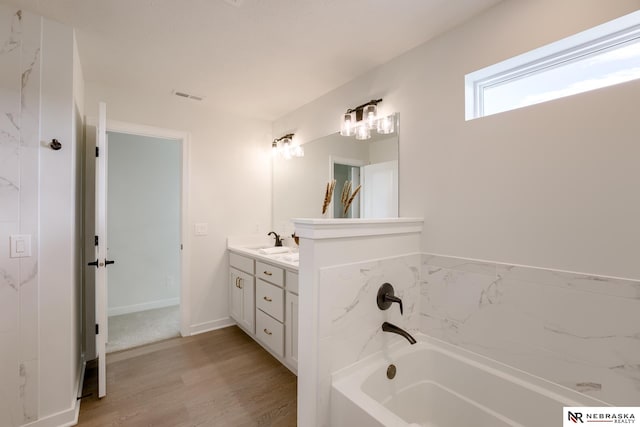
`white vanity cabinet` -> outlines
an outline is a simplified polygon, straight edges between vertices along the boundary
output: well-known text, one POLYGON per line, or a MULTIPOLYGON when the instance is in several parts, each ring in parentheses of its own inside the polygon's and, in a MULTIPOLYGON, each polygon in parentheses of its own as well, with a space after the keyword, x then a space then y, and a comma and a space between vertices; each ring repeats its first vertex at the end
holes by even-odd
POLYGON ((239 326, 293 372, 297 373, 298 297, 298 273, 294 265, 289 266, 258 255, 251 256, 249 252, 238 249, 239 253, 230 248, 230 280, 229 287, 230 293, 229 304, 230 316, 237 322, 239 326))
POLYGON ((254 260, 234 254, 234 257, 230 257, 229 294, 229 298, 230 316, 249 333, 255 334, 255 279, 253 275, 253 270, 254 260), (242 267, 245 271, 238 269, 242 267))

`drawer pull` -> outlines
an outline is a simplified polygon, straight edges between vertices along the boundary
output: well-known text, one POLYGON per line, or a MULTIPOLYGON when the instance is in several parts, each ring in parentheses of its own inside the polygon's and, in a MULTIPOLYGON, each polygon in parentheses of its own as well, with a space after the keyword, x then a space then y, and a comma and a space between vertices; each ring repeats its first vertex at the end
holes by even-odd
POLYGON ((263 299, 268 302, 272 302, 272 299, 270 297, 264 296, 263 299))
POLYGON ((272 335, 272 332, 265 328, 264 327, 264 332, 268 335, 272 335))
POLYGON ((268 271, 265 271, 262 273, 268 276, 272 276, 272 273, 268 271))
POLYGON ((238 279, 238 283, 235 285, 240 289, 242 289, 243 288, 242 283, 242 281, 243 279, 239 277, 238 279))

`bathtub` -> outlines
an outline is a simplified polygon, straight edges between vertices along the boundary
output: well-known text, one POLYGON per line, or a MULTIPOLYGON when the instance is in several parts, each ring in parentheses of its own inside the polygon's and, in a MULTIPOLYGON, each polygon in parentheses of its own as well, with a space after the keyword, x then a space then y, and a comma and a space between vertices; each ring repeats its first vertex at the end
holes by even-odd
POLYGON ((331 427, 371 426, 484 427, 523 426, 562 426, 563 406, 608 406, 603 402, 589 397, 484 357, 423 335, 415 335, 419 342, 411 347, 406 341, 395 345, 386 354, 379 352, 335 374, 332 379, 331 402, 331 427), (391 362, 396 366, 396 376, 392 379, 387 379, 387 368, 391 362))

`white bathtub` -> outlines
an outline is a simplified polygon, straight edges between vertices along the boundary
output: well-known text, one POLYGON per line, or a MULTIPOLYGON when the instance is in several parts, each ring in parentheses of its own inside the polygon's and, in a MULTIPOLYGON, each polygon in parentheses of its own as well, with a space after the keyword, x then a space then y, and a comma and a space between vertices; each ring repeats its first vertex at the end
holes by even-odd
POLYGON ((563 406, 608 406, 605 403, 478 355, 424 336, 416 336, 419 342, 412 346, 405 342, 394 346, 388 354, 378 353, 334 375, 331 393, 331 427, 374 426, 481 427, 524 426, 562 426, 563 406), (391 362, 397 367, 395 379, 387 379, 387 367, 391 362))

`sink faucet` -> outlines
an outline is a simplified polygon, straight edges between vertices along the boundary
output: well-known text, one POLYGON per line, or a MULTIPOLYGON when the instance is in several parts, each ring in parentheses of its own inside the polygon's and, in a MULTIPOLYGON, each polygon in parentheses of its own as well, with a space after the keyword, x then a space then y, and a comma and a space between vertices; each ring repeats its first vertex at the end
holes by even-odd
POLYGON ((408 340, 412 345, 416 343, 416 341, 409 333, 395 325, 385 321, 382 325, 382 330, 386 332, 389 332, 397 334, 402 336, 408 340))
POLYGON ((275 238, 275 247, 282 247, 282 240, 281 236, 276 233, 275 231, 272 231, 268 233, 268 235, 272 235, 273 234, 275 238))

